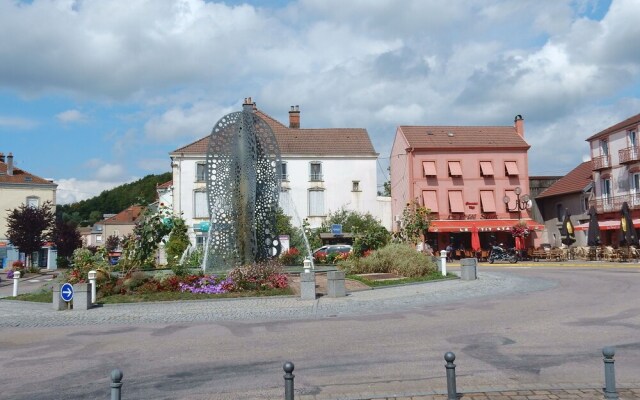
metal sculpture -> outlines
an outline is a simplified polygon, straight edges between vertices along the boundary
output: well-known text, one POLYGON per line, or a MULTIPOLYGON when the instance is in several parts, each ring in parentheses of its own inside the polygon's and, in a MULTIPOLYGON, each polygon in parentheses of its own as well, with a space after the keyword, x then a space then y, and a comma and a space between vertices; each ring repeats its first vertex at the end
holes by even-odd
POLYGON ((214 127, 210 136, 206 162, 206 176, 210 226, 203 263, 203 270, 213 270, 230 269, 239 265, 245 265, 279 255, 280 244, 275 227, 280 186, 279 175, 281 168, 281 161, 279 148, 272 130, 261 118, 254 113, 252 104, 244 104, 242 111, 228 114, 219 120, 214 127))

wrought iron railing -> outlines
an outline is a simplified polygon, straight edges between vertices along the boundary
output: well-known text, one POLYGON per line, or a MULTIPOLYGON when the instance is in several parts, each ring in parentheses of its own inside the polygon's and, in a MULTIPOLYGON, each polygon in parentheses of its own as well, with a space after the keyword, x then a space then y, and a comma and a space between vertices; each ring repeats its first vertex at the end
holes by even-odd
POLYGON ((597 213, 614 212, 620 211, 624 202, 628 202, 627 203, 630 209, 640 209, 640 193, 629 193, 631 194, 616 196, 610 196, 600 197, 589 201, 589 206, 594 206, 597 212, 597 213))
POLYGON ((640 161, 640 153, 637 146, 631 146, 633 147, 629 147, 619 150, 619 159, 620 164, 622 164, 632 162, 640 161))
POLYGON ((611 168, 611 162, 610 157, 607 153, 607 155, 600 156, 592 158, 593 167, 593 170, 598 170, 602 169, 611 168))

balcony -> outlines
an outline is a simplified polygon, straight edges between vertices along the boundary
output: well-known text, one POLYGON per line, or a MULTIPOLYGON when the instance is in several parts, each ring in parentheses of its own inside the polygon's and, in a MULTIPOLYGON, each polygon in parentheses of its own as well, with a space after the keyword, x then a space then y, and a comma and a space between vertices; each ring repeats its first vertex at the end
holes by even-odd
POLYGON ((589 201, 589 206, 594 206, 597 213, 620 212, 624 202, 627 202, 630 209, 640 209, 640 193, 633 193, 625 195, 617 196, 602 197, 594 199, 589 201))
POLYGON ((603 155, 605 156, 601 156, 592 158, 593 167, 593 170, 599 170, 611 168, 611 163, 610 156, 608 155, 603 155))
POLYGON ((640 161, 640 153, 637 146, 632 146, 619 150, 619 156, 620 164, 624 164, 629 163, 640 161))

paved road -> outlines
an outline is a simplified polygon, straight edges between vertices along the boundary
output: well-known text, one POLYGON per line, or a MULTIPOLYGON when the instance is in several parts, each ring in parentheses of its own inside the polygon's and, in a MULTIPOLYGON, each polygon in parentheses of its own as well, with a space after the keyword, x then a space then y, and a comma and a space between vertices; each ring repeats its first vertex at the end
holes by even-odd
POLYGON ((479 281, 452 281, 354 293, 347 298, 304 301, 294 298, 232 300, 107 306, 87 311, 54 312, 46 305, 0 300, 0 363, 3 379, 1 395, 11 399, 107 398, 109 382, 106 377, 114 366, 125 372, 125 398, 184 399, 247 399, 282 398, 282 363, 288 359, 296 363, 296 392, 301 399, 369 398, 373 395, 386 396, 428 395, 445 391, 443 352, 450 350, 456 353, 459 391, 595 388, 602 387, 602 346, 617 346, 616 366, 619 386, 640 387, 640 303, 637 299, 640 286, 639 268, 502 268, 481 268, 479 281))

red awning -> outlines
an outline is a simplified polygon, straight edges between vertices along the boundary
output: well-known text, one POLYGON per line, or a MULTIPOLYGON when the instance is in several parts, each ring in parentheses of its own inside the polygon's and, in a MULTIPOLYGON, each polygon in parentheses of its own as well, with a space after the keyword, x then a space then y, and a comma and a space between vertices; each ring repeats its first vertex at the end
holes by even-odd
POLYGON ((495 174, 494 173, 491 161, 480 161, 480 165, 481 171, 483 176, 492 176, 495 174))
MULTIPOLYGON (((600 230, 620 230, 620 220, 608 220, 606 221, 599 221, 599 226, 600 230)), ((584 231, 588 230, 589 222, 577 225, 573 228, 576 230, 584 231)), ((634 219, 633 222, 635 228, 640 228, 640 219, 634 219)))
POLYGON ((437 174, 435 161, 423 161, 423 168, 425 176, 436 176, 437 174))
POLYGON ((453 213, 464 213, 464 206, 463 202, 462 191, 449 191, 448 194, 449 198, 449 202, 450 212, 453 213))
POLYGON ((513 161, 505 161, 505 165, 507 173, 507 175, 512 176, 517 176, 519 175, 519 171, 517 166, 517 162, 513 161))
POLYGON ((481 192, 480 190, 480 195, 482 206, 482 211, 488 213, 495 213, 496 211, 495 198, 493 192, 494 191, 486 191, 482 190, 481 192))
POLYGON ((450 161, 448 162, 449 174, 452 176, 462 176, 462 172, 461 165, 459 161, 450 161))
POLYGON ((438 208, 437 195, 437 191, 427 190, 426 190, 422 192, 423 198, 424 206, 429 209, 434 213, 438 213, 439 212, 438 208))
MULTIPOLYGON (((519 220, 515 219, 491 219, 487 220, 435 220, 430 222, 429 232, 471 232, 472 227, 476 226, 479 232, 487 232, 510 231, 513 226, 518 223, 519 220)), ((530 230, 541 231, 544 229, 544 225, 538 223, 532 220, 525 220, 530 230)))

